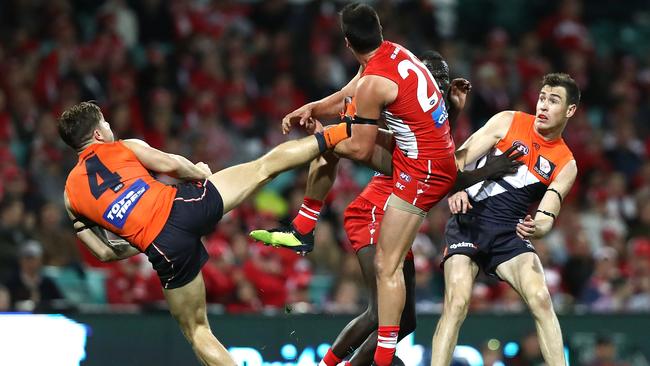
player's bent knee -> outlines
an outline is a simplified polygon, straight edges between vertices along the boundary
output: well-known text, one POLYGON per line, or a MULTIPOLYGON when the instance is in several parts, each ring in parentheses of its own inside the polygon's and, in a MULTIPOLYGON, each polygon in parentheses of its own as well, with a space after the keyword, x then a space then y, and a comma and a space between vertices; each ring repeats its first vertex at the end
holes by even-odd
POLYGON ((544 288, 533 291, 527 295, 527 301, 531 307, 531 311, 535 313, 539 312, 540 313, 552 311, 553 307, 552 300, 549 293, 547 289, 544 288))
POLYGON ((376 277, 382 279, 390 278, 399 274, 402 277, 402 267, 401 262, 392 263, 391 257, 387 256, 383 252, 378 250, 376 255, 374 263, 375 267, 376 277))
POLYGON ((452 292, 444 299, 443 311, 446 315, 451 316, 458 319, 463 319, 466 315, 468 311, 470 298, 466 296, 452 292))

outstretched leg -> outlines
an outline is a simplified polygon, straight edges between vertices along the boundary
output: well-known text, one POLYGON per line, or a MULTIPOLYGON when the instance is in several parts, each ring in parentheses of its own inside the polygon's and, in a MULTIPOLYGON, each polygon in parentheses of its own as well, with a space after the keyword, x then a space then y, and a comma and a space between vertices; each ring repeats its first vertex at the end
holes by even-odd
POLYGON ((173 289, 163 289, 171 313, 177 321, 184 335, 191 345, 197 357, 204 365, 213 366, 235 366, 236 364, 234 360, 225 348, 212 333, 208 322, 206 310, 205 289, 204 282, 200 272, 192 281, 181 287, 173 289))
POLYGON ((289 141, 279 145, 257 160, 227 168, 215 173, 209 177, 210 182, 216 187, 223 199, 223 213, 227 212, 238 206, 254 192, 268 182, 278 174, 306 163, 320 155, 323 150, 314 136, 309 136, 301 139, 289 141))
POLYGON ((499 265, 496 270, 499 277, 509 283, 520 295, 528 305, 534 317, 542 353, 546 363, 551 366, 562 366, 566 365, 561 329, 546 285, 543 269, 540 261, 536 253, 528 252, 519 255, 499 265))
POLYGON ((478 271, 478 266, 467 256, 458 254, 449 257, 444 264, 445 290, 443 309, 441 316, 438 322, 432 342, 432 351, 431 366, 447 366, 450 364, 453 352, 457 342, 460 327, 467 314, 473 284, 478 271))

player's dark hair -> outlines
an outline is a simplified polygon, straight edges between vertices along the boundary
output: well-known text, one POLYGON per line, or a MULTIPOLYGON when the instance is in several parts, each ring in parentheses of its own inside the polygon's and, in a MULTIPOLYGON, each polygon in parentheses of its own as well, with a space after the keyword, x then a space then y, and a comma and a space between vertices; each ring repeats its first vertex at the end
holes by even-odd
POLYGON ((568 74, 562 73, 551 73, 544 76, 542 82, 542 87, 547 85, 551 87, 562 87, 565 89, 567 96, 567 105, 575 104, 577 107, 580 101, 580 90, 575 80, 571 78, 568 74))
POLYGON ((340 12, 341 26, 343 33, 353 50, 361 54, 369 52, 379 47, 383 40, 381 27, 378 15, 372 7, 366 4, 352 3, 345 6, 340 12))
POLYGON ((449 87, 450 81, 449 68, 447 63, 442 56, 436 51, 432 50, 428 50, 423 53, 420 58, 423 63, 431 73, 441 90, 441 92, 445 93, 449 87))
POLYGON ((91 139, 94 130, 101 120, 101 113, 100 109, 96 104, 89 102, 82 102, 71 107, 62 113, 58 120, 58 130, 60 136, 66 144, 77 150, 82 147, 85 142, 91 139))

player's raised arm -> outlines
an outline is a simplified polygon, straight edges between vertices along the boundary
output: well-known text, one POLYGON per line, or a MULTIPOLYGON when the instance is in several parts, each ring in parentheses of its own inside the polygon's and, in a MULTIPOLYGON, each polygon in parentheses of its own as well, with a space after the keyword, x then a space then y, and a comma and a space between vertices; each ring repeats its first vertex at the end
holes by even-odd
POLYGON ((151 147, 143 141, 135 139, 122 140, 122 143, 134 153, 143 166, 149 170, 159 173, 167 174, 174 177, 185 180, 203 180, 208 178, 212 174, 206 164, 194 164, 187 159, 179 155, 171 154, 166 153, 151 147))
POLYGON ((319 119, 327 119, 334 118, 339 115, 340 111, 344 108, 344 97, 354 95, 361 73, 361 68, 358 73, 340 90, 330 95, 319 100, 307 104, 286 115, 282 121, 282 131, 285 135, 290 131, 293 125, 307 126, 312 118, 319 119))
POLYGON ((115 261, 130 257, 140 253, 137 249, 124 240, 122 240, 118 243, 113 243, 107 238, 103 228, 87 220, 77 217, 72 208, 66 193, 64 193, 64 199, 66 210, 70 219, 72 220, 74 229, 77 233, 77 236, 96 258, 103 262, 115 261))
POLYGON ((489 119, 485 125, 470 136, 455 153, 457 168, 462 171, 467 164, 476 160, 491 150, 496 143, 506 135, 512 123, 514 115, 514 111, 504 111, 498 113, 489 119))
POLYGON ((397 85, 392 81, 384 77, 373 75, 368 75, 360 79, 355 93, 356 107, 356 114, 349 131, 350 137, 337 145, 334 151, 339 154, 354 160, 365 162, 369 161, 372 157, 374 151, 376 139, 378 131, 378 121, 381 116, 381 112, 384 106, 393 102, 397 95, 397 85))

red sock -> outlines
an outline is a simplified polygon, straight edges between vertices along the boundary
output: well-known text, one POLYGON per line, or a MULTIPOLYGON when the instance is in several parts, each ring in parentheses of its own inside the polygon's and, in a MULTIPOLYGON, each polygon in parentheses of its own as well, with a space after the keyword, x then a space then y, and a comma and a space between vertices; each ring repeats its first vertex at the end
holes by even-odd
POLYGON ((333 353, 331 348, 328 350, 326 354, 319 364, 319 366, 335 366, 339 364, 337 363, 340 363, 342 359, 337 356, 333 353))
POLYGON ((399 330, 399 326, 379 326, 378 331, 378 338, 377 345, 374 357, 374 363, 378 366, 389 366, 391 365, 396 348, 399 330))
POLYGON ((303 235, 308 233, 314 229, 318 220, 319 214, 320 216, 320 211, 323 205, 323 201, 318 200, 305 197, 302 205, 298 214, 294 219, 293 224, 297 231, 303 235))

